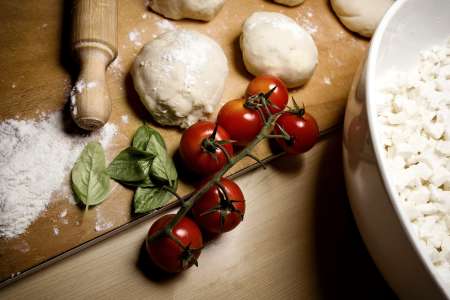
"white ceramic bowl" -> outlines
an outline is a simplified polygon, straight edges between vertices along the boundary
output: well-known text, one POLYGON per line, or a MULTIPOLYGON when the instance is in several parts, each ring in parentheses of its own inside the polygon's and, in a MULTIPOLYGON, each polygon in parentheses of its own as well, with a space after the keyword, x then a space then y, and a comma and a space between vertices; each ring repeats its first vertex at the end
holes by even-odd
POLYGON ((378 126, 376 112, 376 96, 380 88, 381 80, 391 68, 401 71, 408 71, 418 63, 419 52, 435 45, 445 45, 450 35, 450 0, 398 0, 389 10, 381 22, 372 40, 368 56, 355 78, 347 106, 344 127, 344 144, 343 149, 345 177, 351 205, 357 224, 370 253, 386 280, 399 296, 404 299, 450 299, 450 287, 445 285, 433 270, 431 263, 423 249, 418 246, 408 219, 399 204, 394 198, 395 193, 389 181, 389 175, 386 170, 381 142, 377 132, 378 126))

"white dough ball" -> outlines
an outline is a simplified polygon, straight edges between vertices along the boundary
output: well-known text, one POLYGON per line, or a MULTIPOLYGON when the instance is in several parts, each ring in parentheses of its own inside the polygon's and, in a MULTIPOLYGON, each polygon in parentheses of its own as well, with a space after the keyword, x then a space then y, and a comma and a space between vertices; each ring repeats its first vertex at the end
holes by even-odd
POLYGON ((331 0, 331 4, 334 11, 346 28, 363 36, 367 37, 371 37, 388 8, 394 3, 394 0, 331 0))
POLYGON ((288 6, 297 6, 303 3, 305 1, 303 0, 274 0, 274 2, 288 6))
POLYGON ((176 20, 187 18, 192 19, 207 21, 212 20, 218 13, 224 5, 224 0, 150 0, 149 5, 152 10, 168 18, 176 20))
POLYGON ((226 56, 220 46, 212 39, 198 32, 187 30, 173 30, 162 34, 145 45, 136 58, 131 70, 135 87, 143 103, 156 121, 164 125, 172 125, 184 128, 188 127, 202 119, 206 119, 208 115, 214 112, 223 94, 224 84, 228 74, 228 65, 226 56))
POLYGON ((248 71, 252 74, 256 76, 264 74, 268 74, 276 76, 283 80, 289 88, 297 87, 305 84, 312 75, 318 62, 318 52, 315 44, 310 34, 306 31, 292 19, 280 13, 264 12, 255 12, 245 21, 241 35, 240 42, 244 63, 248 71))

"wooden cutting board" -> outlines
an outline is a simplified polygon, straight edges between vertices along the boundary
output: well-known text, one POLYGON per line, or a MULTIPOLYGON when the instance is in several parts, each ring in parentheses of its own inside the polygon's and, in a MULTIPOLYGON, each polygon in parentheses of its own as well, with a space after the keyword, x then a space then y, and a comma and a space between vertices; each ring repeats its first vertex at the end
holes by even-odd
MULTIPOLYGON (((223 9, 215 19, 208 23, 193 21, 169 21, 175 27, 192 29, 207 34, 222 46, 229 61, 230 72, 222 102, 242 96, 249 81, 253 77, 244 69, 238 42, 242 23, 253 11, 271 11, 283 13, 293 18, 311 33, 319 50, 319 64, 312 79, 305 87, 290 91, 296 100, 305 104, 309 112, 317 118, 322 131, 341 124, 347 96, 354 73, 369 43, 345 30, 333 14, 327 0, 308 0, 299 7, 289 8, 261 0, 227 0, 223 9)), ((44 1, 0 1, 0 45, 0 71, 0 120, 16 117, 23 119, 37 118, 38 112, 50 112, 60 110, 65 106, 75 73, 69 54, 71 16, 71 1, 48 0, 44 1)), ((116 185, 112 194, 104 203, 91 210, 83 217, 83 212, 75 205, 56 197, 46 211, 19 237, 0 241, 0 286, 71 254, 153 216, 155 213, 143 216, 132 215, 132 191, 116 185)), ((110 121, 119 126, 119 132, 106 156, 110 159, 128 145, 133 134, 143 121, 152 121, 135 92, 129 73, 130 66, 142 45, 164 31, 167 26, 163 18, 146 9, 144 1, 119 0, 119 58, 108 70, 107 77, 113 103, 113 113, 110 121), (123 123, 120 118, 128 115, 128 124, 123 123)), ((175 154, 181 134, 179 130, 159 127, 153 124, 164 136, 171 152, 175 154)), ((267 143, 262 143, 254 152, 261 160, 275 157, 267 143)), ((238 164, 229 174, 240 174, 254 166, 254 161, 246 160, 238 164)), ((180 185, 178 192, 186 196, 193 188, 185 180, 180 185)), ((179 169, 183 180, 183 169, 179 169)))

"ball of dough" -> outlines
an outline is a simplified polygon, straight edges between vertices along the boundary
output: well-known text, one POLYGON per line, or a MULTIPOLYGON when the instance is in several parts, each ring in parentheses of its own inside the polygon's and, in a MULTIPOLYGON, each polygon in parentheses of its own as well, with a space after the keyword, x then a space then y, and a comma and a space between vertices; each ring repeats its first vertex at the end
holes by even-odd
POLYGON ((228 75, 228 65, 226 56, 220 46, 212 39, 198 32, 187 30, 173 30, 162 34, 145 45, 136 58, 131 70, 133 81, 141 100, 156 121, 164 125, 172 125, 187 128, 199 120, 206 119, 209 114, 213 113, 221 98, 223 93, 225 81, 228 75))
POLYGON ((305 1, 303 0, 274 0, 274 2, 288 6, 292 6, 291 7, 300 5, 301 4, 305 1))
POLYGON ((334 11, 346 28, 363 36, 367 37, 371 37, 383 16, 387 10, 394 2, 393 0, 331 0, 331 4, 334 11))
POLYGON ((224 5, 224 0, 150 0, 149 5, 152 10, 168 18, 176 20, 186 18, 199 20, 208 21, 212 20, 218 13, 224 5))
POLYGON ((240 42, 244 63, 248 71, 256 76, 264 74, 270 74, 278 77, 284 81, 289 88, 297 87, 305 84, 312 75, 318 62, 318 52, 315 44, 310 34, 306 31, 292 19, 280 13, 262 12, 255 12, 245 21, 241 35, 240 42))

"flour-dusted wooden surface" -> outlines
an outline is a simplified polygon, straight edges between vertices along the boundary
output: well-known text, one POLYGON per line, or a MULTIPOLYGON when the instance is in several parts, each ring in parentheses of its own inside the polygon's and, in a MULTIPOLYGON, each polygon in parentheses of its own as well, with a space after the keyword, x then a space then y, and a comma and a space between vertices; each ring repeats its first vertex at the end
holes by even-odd
MULTIPOLYGON (((228 58, 231 72, 227 81, 223 102, 242 95, 251 77, 244 69, 238 45, 241 24, 253 11, 262 10, 282 12, 290 16, 312 33, 319 50, 319 65, 312 79, 305 87, 292 91, 292 95, 300 102, 304 102, 309 111, 317 117, 321 129, 326 129, 341 122, 347 95, 353 74, 367 47, 367 42, 347 32, 333 15, 326 0, 311 0, 297 8, 288 8, 262 0, 243 1, 239 0, 229 0, 216 19, 209 23, 190 21, 168 22, 145 8, 144 1, 120 0, 119 5, 119 58, 108 70, 107 77, 113 103, 111 121, 119 126, 119 133, 108 152, 109 158, 128 145, 132 134, 143 121, 152 121, 137 97, 128 71, 135 56, 144 43, 150 40, 170 26, 194 29, 207 34, 219 42, 228 58), (128 125, 120 121, 123 115, 130 117, 128 125)), ((69 56, 70 46, 71 1, 48 0, 44 1, 0 1, 0 18, 2 22, 0 29, 1 56, 0 67, 0 120, 15 117, 23 119, 36 118, 40 112, 60 111, 64 106, 76 73, 69 56)), ((20 237, 9 240, 0 240, 0 280, 4 280, 85 242, 90 241, 136 218, 131 212, 132 192, 117 185, 110 198, 101 205, 93 209, 83 218, 80 208, 57 197, 47 211, 20 237), (55 227, 60 234, 55 234, 55 227)), ((175 153, 180 136, 180 130, 158 128, 163 134, 172 153, 175 153)), ((261 158, 270 156, 271 152, 267 144, 263 144, 255 152, 261 158)), ((189 184, 181 183, 179 194, 185 194, 193 189, 189 184)), ((253 161, 247 160, 236 166, 235 171, 250 165, 253 161)), ((279 201, 276 193, 273 202, 279 201)))
POLYGON ((373 264, 360 238, 352 217, 345 191, 341 160, 341 138, 338 132, 329 136, 306 155, 295 158, 280 158, 269 165, 267 170, 260 169, 244 176, 237 180, 248 200, 245 220, 237 229, 207 244, 199 259, 199 265, 174 278, 162 278, 147 268, 141 252, 143 241, 151 222, 146 222, 63 261, 0 290, 0 299, 150 299, 154 300, 231 299, 395 299, 373 264))

